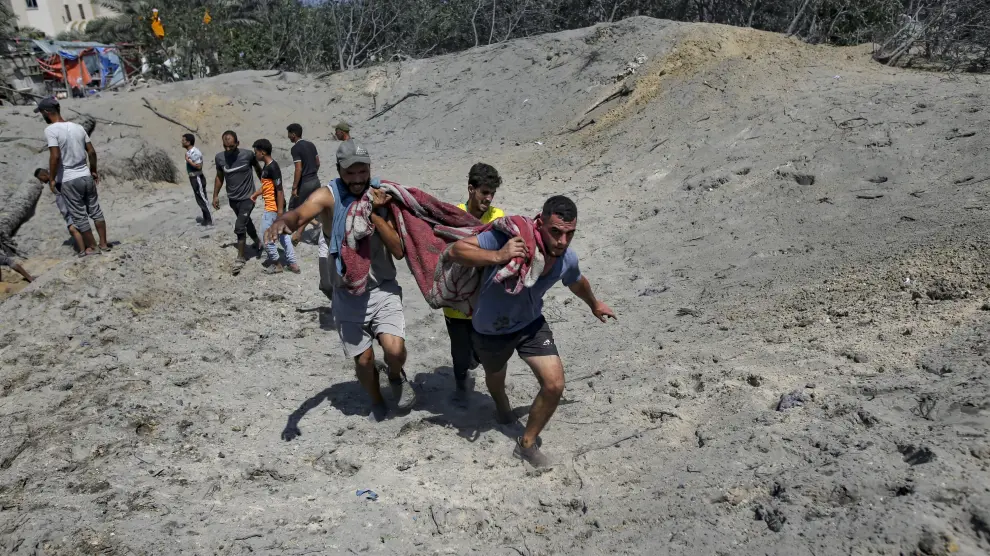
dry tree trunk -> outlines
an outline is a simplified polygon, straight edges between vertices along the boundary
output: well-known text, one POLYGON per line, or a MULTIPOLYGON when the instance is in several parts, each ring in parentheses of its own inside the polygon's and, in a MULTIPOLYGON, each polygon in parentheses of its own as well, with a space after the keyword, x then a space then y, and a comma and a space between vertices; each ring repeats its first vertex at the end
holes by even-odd
MULTIPOLYGON (((19 255, 14 237, 21 226, 33 216, 45 186, 36 180, 32 180, 17 187, 3 204, 3 209, 0 213, 0 250, 8 255, 19 255)), ((71 120, 83 126, 90 135, 95 128, 95 121, 90 117, 83 114, 71 120)))

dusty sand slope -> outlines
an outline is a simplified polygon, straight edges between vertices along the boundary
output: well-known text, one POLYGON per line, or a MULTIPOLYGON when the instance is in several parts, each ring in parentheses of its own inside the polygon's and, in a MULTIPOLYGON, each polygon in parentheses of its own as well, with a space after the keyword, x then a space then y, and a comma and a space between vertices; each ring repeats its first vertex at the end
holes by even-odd
MULTIPOLYGON (((99 127, 93 139, 109 159, 120 141, 136 135, 176 153, 180 129, 150 115, 140 97, 201 132, 203 153, 215 152, 223 129, 236 129, 245 145, 263 135, 277 143, 279 163, 289 168, 284 126, 298 120, 330 161, 332 122, 349 118, 374 155, 378 174, 458 201, 469 164, 484 159, 507 178, 498 205, 530 214, 553 192, 573 195, 582 211, 576 248, 598 295, 619 312, 620 322, 602 326, 564 289, 553 290, 546 303, 569 376, 566 400, 542 438, 561 465, 546 473, 532 472, 509 458, 513 431, 497 427, 481 380, 468 408, 455 405, 441 314, 429 310, 404 272, 411 370, 423 401, 413 413, 374 426, 365 421, 365 399, 339 347, 324 297, 316 290, 315 247, 303 246, 303 275, 267 277, 253 264, 237 278, 229 276, 232 216, 221 211, 216 230, 200 230, 188 185, 109 183, 102 188, 111 231, 123 244, 107 256, 61 262, 0 307, 0 546, 15 554, 466 553, 495 554, 983 554, 990 550, 990 473, 987 280, 987 78, 895 71, 870 64, 868 50, 819 48, 751 30, 634 19, 611 25, 518 41, 456 55, 332 76, 322 83, 292 74, 246 73, 119 94, 75 108, 144 128, 99 127), (805 405, 777 412, 781 394, 802 390, 805 405), (371 123, 360 121, 410 92, 422 92, 371 123), (288 422, 303 434, 289 443, 279 439, 288 422), (366 487, 381 495, 375 503, 354 495, 366 487), (624 86, 629 92, 590 110, 624 86)), ((19 239, 38 258, 68 257, 57 215, 48 196, 19 239)), ((44 160, 23 141, 0 153, 1 173, 8 184, 44 160)), ((510 397, 524 412, 537 386, 520 360, 510 363, 510 397)), ((41 124, 24 108, 3 112, 7 132, 41 136, 41 124)))

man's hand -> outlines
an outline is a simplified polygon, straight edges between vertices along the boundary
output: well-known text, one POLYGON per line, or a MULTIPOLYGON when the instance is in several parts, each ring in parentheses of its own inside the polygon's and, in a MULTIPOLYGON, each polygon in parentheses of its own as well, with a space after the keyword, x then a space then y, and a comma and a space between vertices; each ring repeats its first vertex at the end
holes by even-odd
POLYGON ((606 304, 604 302, 598 301, 592 309, 593 314, 597 318, 602 322, 606 322, 608 317, 614 319, 612 320, 617 320, 617 318, 614 314, 611 308, 606 304))
POLYGON ((298 197, 298 186, 293 186, 292 190, 291 191, 291 198, 295 198, 298 197))
POLYGON ((379 189, 371 189, 372 203, 373 209, 378 209, 388 205, 392 201, 392 197, 385 192, 379 189))
POLYGON ((250 199, 252 203, 255 203, 258 197, 259 197, 259 193, 257 192, 256 192, 251 195, 250 199))
POLYGON ((278 218, 266 231, 263 238, 266 244, 277 243, 281 235, 291 234, 292 232, 287 223, 278 218))
POLYGON ((519 237, 513 237, 500 249, 497 252, 498 265, 503 265, 507 264, 514 259, 518 257, 529 257, 528 249, 524 240, 519 237))
POLYGON ((97 185, 100 181, 99 173, 95 170, 91 170, 91 174, 94 181, 97 185))
POLYGON ((216 211, 220 209, 220 204, 219 199, 216 195, 215 197, 214 195, 212 203, 213 207, 216 211))
POLYGON ((50 189, 53 194, 58 194, 54 179, 49 182, 50 189))

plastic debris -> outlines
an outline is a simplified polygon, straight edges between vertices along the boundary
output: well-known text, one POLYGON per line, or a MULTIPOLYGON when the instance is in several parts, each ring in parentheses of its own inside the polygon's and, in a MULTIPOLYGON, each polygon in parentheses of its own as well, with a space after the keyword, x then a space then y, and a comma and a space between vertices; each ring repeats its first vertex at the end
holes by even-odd
POLYGON ((356 491, 356 496, 360 497, 364 496, 366 500, 375 501, 378 499, 378 494, 373 491, 369 489, 362 489, 356 491))

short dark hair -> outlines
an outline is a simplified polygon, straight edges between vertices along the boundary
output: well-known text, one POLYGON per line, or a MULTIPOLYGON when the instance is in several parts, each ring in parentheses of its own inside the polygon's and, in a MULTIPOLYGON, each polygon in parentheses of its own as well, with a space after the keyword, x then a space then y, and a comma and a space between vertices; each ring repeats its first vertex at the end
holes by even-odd
POLYGON ((34 177, 37 178, 38 178, 39 174, 43 172, 48 172, 48 169, 38 167, 34 172, 34 177))
POLYGON ((253 144, 253 149, 261 151, 270 156, 272 152, 272 145, 270 141, 266 139, 257 139, 253 144))
POLYGON ((496 190, 502 183, 502 179, 495 168, 489 164, 481 163, 476 163, 469 169, 468 182, 470 186, 477 187, 489 187, 496 190))
POLYGON ((229 136, 233 138, 236 143, 239 143, 239 140, 237 136, 236 132, 235 132, 231 130, 226 130, 222 135, 222 137, 229 136))
POLYGON ((287 126, 287 131, 295 135, 296 136, 301 138, 303 133, 302 126, 297 123, 293 123, 287 126))
POLYGON ((545 221, 549 220, 554 214, 559 217, 565 222, 573 222, 577 217, 577 208, 574 202, 566 196, 558 195, 549 198, 545 203, 542 210, 542 219, 545 221))
POLYGON ((182 137, 193 146, 195 145, 195 137, 192 133, 187 133, 182 136, 182 137))

